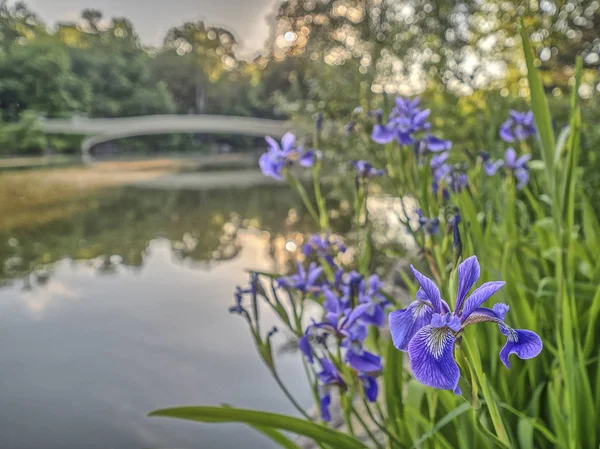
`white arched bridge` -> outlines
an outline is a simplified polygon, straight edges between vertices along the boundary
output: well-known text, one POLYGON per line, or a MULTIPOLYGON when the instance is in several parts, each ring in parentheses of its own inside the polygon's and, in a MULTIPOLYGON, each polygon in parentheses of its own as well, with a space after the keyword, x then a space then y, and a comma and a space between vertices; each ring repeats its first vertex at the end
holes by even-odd
POLYGON ((145 116, 99 119, 92 119, 77 117, 69 119, 42 119, 42 126, 45 133, 50 134, 58 134, 81 135, 86 136, 81 143, 82 156, 85 161, 91 161, 90 151, 95 145, 123 138, 148 135, 187 133, 229 134, 252 136, 261 136, 270 135, 274 137, 279 137, 292 128, 291 123, 285 121, 248 117, 209 115, 149 115, 145 116))

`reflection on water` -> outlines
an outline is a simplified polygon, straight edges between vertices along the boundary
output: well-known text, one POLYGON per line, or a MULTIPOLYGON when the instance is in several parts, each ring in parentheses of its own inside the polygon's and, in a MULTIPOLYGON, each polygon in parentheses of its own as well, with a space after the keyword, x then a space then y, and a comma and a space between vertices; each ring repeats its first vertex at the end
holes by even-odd
MULTIPOLYGON (((258 360, 245 323, 227 314, 233 285, 247 282, 246 268, 269 271, 280 270, 294 259, 292 252, 302 244, 299 232, 310 230, 306 218, 295 212, 300 207, 292 194, 284 189, 271 187, 212 192, 186 192, 125 189, 86 199, 85 206, 66 218, 31 227, 0 231, 0 359, 2 363, 2 382, 0 386, 0 448, 126 448, 159 447, 218 448, 263 448, 274 447, 261 436, 241 426, 209 426, 144 417, 147 411, 160 407, 182 404, 217 404, 221 402, 288 413, 294 412, 258 360)), ((291 390, 306 404, 311 403, 298 356, 283 354, 279 362, 282 377, 289 380, 291 390)), ((265 310, 266 327, 276 320, 265 310)), ((287 336, 275 335, 283 344, 287 336)))

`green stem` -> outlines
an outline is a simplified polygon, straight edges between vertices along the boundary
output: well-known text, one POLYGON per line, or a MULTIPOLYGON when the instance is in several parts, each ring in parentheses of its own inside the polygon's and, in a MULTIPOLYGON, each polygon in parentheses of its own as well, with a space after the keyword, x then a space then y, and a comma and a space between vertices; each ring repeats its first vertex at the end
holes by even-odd
POLYGON ((308 195, 306 191, 302 185, 294 176, 290 171, 286 171, 285 175, 286 179, 292 188, 298 193, 302 200, 306 208, 312 217, 316 224, 320 226, 320 222, 319 217, 312 204, 308 195))
POLYGON ((353 409, 354 414, 359 422, 373 442, 377 448, 382 449, 384 449, 383 445, 379 442, 369 428, 360 415, 357 411, 353 409))
POLYGON ((307 420, 312 421, 312 419, 306 412, 298 403, 281 380, 275 369, 271 369, 271 373, 276 382, 282 391, 286 396, 292 404, 307 420))
POLYGON ((326 207, 325 200, 322 194, 319 179, 320 181, 320 177, 321 163, 318 161, 314 166, 312 171, 313 177, 313 183, 315 195, 316 200, 319 214, 319 223, 321 230, 325 231, 325 230, 329 229, 329 224, 328 215, 326 207))

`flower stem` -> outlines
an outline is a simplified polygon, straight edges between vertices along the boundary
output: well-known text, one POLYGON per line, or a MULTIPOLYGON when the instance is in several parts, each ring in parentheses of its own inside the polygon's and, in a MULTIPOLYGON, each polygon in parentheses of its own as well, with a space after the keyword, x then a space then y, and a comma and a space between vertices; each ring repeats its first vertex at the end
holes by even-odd
POLYGON ((313 168, 312 175, 313 173, 313 183, 314 191, 318 209, 319 220, 318 222, 321 230, 327 230, 329 227, 328 213, 326 208, 325 199, 322 195, 319 179, 320 179, 321 162, 317 161, 313 168))
POLYGON ((384 449, 383 445, 379 442, 371 431, 368 426, 358 412, 354 409, 352 410, 354 414, 359 422, 371 439, 377 448, 382 449, 384 449))
POLYGON ((298 403, 281 380, 276 370, 273 368, 271 372, 274 379, 282 391, 293 405, 307 420, 312 421, 312 419, 306 412, 298 403))
POLYGON ((319 217, 312 204, 308 195, 306 191, 300 182, 288 171, 285 176, 288 182, 293 189, 298 193, 302 200, 306 208, 312 217, 316 224, 320 226, 320 222, 319 217))

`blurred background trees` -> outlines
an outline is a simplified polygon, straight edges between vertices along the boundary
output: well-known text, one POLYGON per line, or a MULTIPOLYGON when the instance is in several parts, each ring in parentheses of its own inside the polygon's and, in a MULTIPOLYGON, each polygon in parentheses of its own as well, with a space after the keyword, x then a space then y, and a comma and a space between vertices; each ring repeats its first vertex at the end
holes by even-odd
POLYGON ((27 145, 15 145, 16 138, 4 134, 35 127, 12 126, 21 121, 35 121, 35 116, 56 117, 114 117, 174 113, 243 115, 274 118, 309 117, 320 110, 330 119, 346 119, 358 104, 366 111, 382 106, 385 96, 423 94, 430 107, 452 108, 453 114, 435 114, 447 122, 435 124, 453 140, 481 132, 473 121, 474 111, 493 101, 500 111, 528 97, 518 35, 518 22, 522 17, 535 45, 546 88, 559 109, 572 80, 574 55, 582 54, 586 67, 580 95, 591 103, 600 94, 597 77, 600 65, 600 1, 574 0, 448 2, 437 0, 288 0, 278 4, 272 15, 272 29, 263 54, 250 61, 240 59, 237 53, 238 42, 233 31, 199 22, 187 22, 168 31, 161 48, 146 48, 140 41, 131 22, 124 18, 105 19, 99 10, 85 9, 76 23, 63 23, 49 30, 37 15, 23 3, 0 2, 0 154, 37 153, 49 148, 55 151, 76 151, 76 145, 60 145, 36 135, 27 145))

